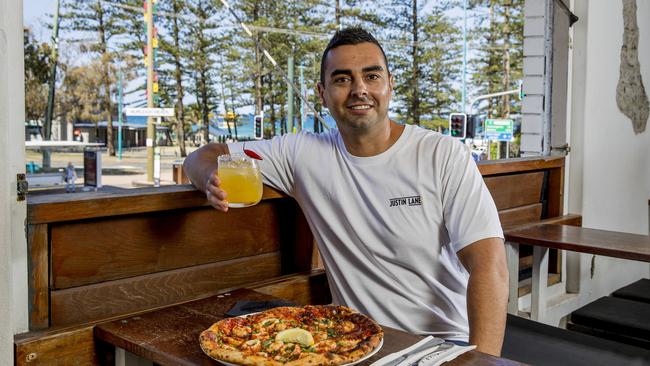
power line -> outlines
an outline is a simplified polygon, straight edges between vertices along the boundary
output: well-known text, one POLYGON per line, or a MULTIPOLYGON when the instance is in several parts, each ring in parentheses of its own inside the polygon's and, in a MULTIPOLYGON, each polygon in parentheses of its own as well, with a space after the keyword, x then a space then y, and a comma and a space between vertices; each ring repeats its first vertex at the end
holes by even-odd
POLYGON ((318 119, 322 126, 329 130, 329 126, 325 122, 321 116, 303 95, 293 81, 288 78, 284 71, 271 56, 264 46, 262 46, 260 39, 255 38, 250 30, 245 23, 242 22, 239 17, 230 6, 226 0, 221 0, 222 3, 230 13, 237 21, 246 33, 254 42, 257 47, 271 63, 276 71, 292 90, 294 90, 299 97, 305 104, 308 108, 313 113, 314 117, 318 119))

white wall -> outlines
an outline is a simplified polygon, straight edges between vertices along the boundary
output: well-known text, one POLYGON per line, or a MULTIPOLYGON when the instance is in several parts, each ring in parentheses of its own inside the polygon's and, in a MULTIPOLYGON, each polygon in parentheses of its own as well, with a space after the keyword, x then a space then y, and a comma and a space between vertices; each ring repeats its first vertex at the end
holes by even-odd
MULTIPOLYGON (((619 76, 620 53, 623 31, 622 1, 600 0, 575 0, 573 9, 581 20, 574 25, 570 95, 569 127, 572 150, 569 156, 568 167, 567 212, 582 213, 584 227, 627 232, 648 235, 648 200, 650 196, 650 121, 645 132, 635 136, 630 120, 619 111, 616 102, 616 88, 619 76)), ((590 277, 591 255, 581 255, 580 264, 582 268, 581 294, 577 306, 587 303, 641 277, 650 277, 650 264, 596 257, 593 281, 590 277)), ((639 30, 639 58, 646 93, 650 94, 650 0, 637 0, 637 19, 639 30)))
POLYGON ((27 286, 26 243, 24 224, 26 213, 25 201, 16 202, 16 173, 24 173, 24 134, 22 126, 24 119, 23 55, 22 12, 22 0, 0 0, 0 178, 0 252, 0 364, 13 364, 13 334, 27 331, 27 286))

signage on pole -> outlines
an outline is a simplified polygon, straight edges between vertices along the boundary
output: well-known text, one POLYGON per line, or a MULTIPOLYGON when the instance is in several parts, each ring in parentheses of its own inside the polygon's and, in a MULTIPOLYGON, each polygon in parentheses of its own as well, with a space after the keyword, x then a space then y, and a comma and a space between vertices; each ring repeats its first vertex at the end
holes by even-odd
POLYGON ((513 140, 513 119, 486 119, 485 122, 484 135, 485 139, 492 141, 507 141, 509 142, 513 140))
POLYGON ((125 115, 130 116, 142 116, 163 117, 170 117, 174 116, 174 108, 124 108, 125 115))

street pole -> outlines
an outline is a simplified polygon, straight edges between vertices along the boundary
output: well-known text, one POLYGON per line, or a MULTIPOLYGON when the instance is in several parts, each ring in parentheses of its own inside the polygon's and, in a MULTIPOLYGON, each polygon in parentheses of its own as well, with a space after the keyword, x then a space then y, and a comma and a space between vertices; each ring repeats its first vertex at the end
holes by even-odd
MULTIPOLYGON (((306 98, 300 98, 300 125, 298 129, 297 128, 298 132, 300 132, 305 122, 305 106, 304 99, 306 98)), ((304 80, 304 66, 301 62, 300 67, 300 73, 299 77, 300 85, 300 94, 306 97, 306 90, 304 80)))
MULTIPOLYGON (((293 101, 294 97, 293 93, 293 89, 288 82, 287 93, 287 125, 288 133, 294 133, 293 106, 293 101)), ((292 51, 288 58, 288 79, 292 84, 294 76, 293 67, 294 69, 293 46, 292 51)))
MULTIPOLYGON (((147 75, 147 84, 146 88, 147 92, 147 108, 154 108, 153 89, 154 65, 153 38, 154 34, 153 13, 153 0, 145 0, 146 7, 145 18, 147 25, 147 43, 146 47, 147 51, 146 57, 147 75)), ((147 153, 147 182, 153 182, 154 174, 154 151, 155 131, 154 120, 152 116, 148 116, 147 121, 146 149, 147 153)))
POLYGON ((467 62, 467 6, 468 0, 463 0, 463 12, 464 16, 463 31, 463 64, 462 87, 462 107, 465 112, 467 112, 466 98, 467 90, 466 84, 467 62))
MULTIPOLYGON (((521 91, 518 89, 514 90, 511 90, 500 92, 482 95, 475 98, 471 100, 468 106, 468 110, 466 110, 470 115, 474 114, 473 106, 478 102, 482 100, 488 99, 500 96, 519 93, 521 91)), ((490 160, 490 153, 491 141, 488 140, 487 147, 487 156, 488 154, 487 160, 490 160)), ((483 131, 485 131, 485 125, 483 125, 483 131)))
POLYGON ((118 95, 118 160, 122 160, 122 136, 123 114, 122 110, 123 106, 123 73, 120 68, 119 74, 118 95))
MULTIPOLYGON (((53 116, 55 92, 56 73, 58 58, 58 40, 59 22, 60 0, 56 0, 56 11, 54 16, 52 40, 51 68, 50 72, 48 101, 45 118, 45 122, 43 126, 43 140, 51 140, 51 127, 53 116)), ((49 149, 44 149, 42 154, 43 158, 42 164, 43 168, 49 168, 51 164, 51 153, 49 149)))

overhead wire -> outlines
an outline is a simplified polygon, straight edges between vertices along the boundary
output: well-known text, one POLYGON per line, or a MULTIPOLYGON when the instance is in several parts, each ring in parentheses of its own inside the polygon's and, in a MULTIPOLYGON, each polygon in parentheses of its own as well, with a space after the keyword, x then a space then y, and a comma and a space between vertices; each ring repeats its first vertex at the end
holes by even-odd
POLYGON ((293 80, 290 80, 282 68, 277 63, 263 45, 261 39, 254 37, 248 26, 244 23, 231 7, 227 0, 220 0, 224 6, 237 21, 246 34, 252 39, 258 49, 271 63, 276 71, 292 90, 298 95, 300 99, 313 114, 315 118, 319 121, 324 128, 329 130, 330 128, 316 110, 302 93, 300 88, 295 84, 293 80))

